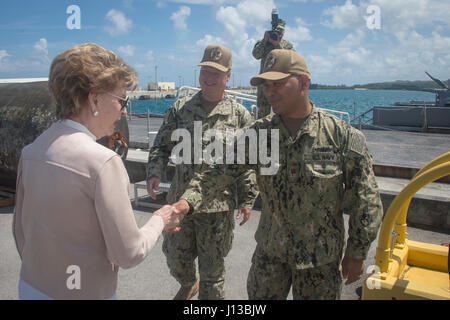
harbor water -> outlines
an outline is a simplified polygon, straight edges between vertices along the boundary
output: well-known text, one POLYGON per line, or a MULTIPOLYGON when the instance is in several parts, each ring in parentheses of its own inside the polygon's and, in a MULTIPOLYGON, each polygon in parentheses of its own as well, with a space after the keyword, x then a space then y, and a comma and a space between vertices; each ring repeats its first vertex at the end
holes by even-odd
MULTIPOLYGON (((408 102, 412 100, 421 101, 435 101, 435 93, 416 91, 390 90, 310 90, 309 95, 312 102, 318 107, 347 112, 353 116, 354 110, 354 104, 356 104, 356 115, 360 115, 374 106, 390 106, 397 102, 408 102)), ((132 101, 132 114, 146 114, 148 112, 152 114, 164 114, 166 110, 172 106, 176 99, 164 99, 162 100, 138 100, 132 101)), ((244 106, 250 110, 252 103, 244 102, 244 106)))

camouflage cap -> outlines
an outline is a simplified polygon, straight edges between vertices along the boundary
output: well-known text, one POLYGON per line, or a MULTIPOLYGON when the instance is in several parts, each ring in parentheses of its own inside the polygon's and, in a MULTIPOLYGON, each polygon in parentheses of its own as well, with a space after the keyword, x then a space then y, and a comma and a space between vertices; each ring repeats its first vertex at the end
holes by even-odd
POLYGON ((207 66, 212 67, 220 71, 225 72, 229 71, 232 67, 232 54, 229 48, 221 45, 214 44, 208 45, 204 52, 204 54, 201 63, 198 64, 198 66, 207 66))
POLYGON ((270 52, 265 61, 264 67, 262 73, 257 76, 253 77, 250 82, 252 86, 257 86, 262 84, 266 80, 270 80, 274 81, 283 79, 288 77, 291 75, 306 75, 310 80, 310 73, 307 66, 305 59, 293 50, 275 49, 270 52))

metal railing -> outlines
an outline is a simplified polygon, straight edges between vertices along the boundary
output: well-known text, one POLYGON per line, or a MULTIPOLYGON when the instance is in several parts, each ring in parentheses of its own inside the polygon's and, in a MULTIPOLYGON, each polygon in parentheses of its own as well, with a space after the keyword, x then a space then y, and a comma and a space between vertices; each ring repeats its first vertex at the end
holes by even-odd
POLYGON ((177 90, 176 99, 183 98, 181 97, 189 96, 191 91, 195 93, 201 90, 201 88, 195 87, 186 86, 182 86, 177 90), (184 93, 185 92, 187 93, 184 93))
MULTIPOLYGON (((254 103, 250 107, 251 113, 255 120, 258 118, 258 114, 257 99, 255 95, 247 94, 241 92, 229 90, 225 90, 225 93, 234 100, 242 104, 244 101, 254 103)), ((349 124, 351 123, 350 116, 348 112, 339 111, 330 109, 322 108, 318 108, 328 112, 335 115, 341 119, 348 122, 349 124)), ((201 88, 187 86, 183 86, 178 89, 177 94, 177 98, 186 96, 190 94, 190 91, 197 92, 201 90, 201 88), (182 91, 186 91, 186 95, 181 95, 182 91)))
MULTIPOLYGON (((437 125, 430 121, 434 118, 429 118, 428 110, 439 111, 439 107, 431 106, 425 102, 424 104, 412 105, 413 106, 405 105, 381 106, 374 106, 358 116, 354 116, 351 122, 352 125, 360 129, 364 128, 367 129, 374 129, 392 131, 398 131, 409 132, 408 128, 415 128, 414 132, 427 132, 431 129, 441 130, 448 133, 449 127, 437 125), (382 121, 389 118, 385 115, 382 117, 375 112, 379 109, 384 113, 388 111, 408 111, 421 110, 420 117, 420 122, 418 117, 412 118, 410 124, 386 124, 382 121)), ((401 119, 406 123, 407 123, 407 119, 401 119)))
MULTIPOLYGON (((241 101, 252 102, 256 104, 256 96, 254 95, 243 93, 238 91, 226 90, 225 91, 226 94, 231 97, 235 100, 239 102, 241 101)), ((198 87, 182 86, 177 91, 177 98, 183 97, 187 95, 189 95, 190 91, 197 92, 198 92, 202 89, 198 87), (182 95, 180 94, 184 91, 188 91, 186 95, 182 95)))
POLYGON ((351 123, 350 118, 350 114, 347 112, 334 110, 330 109, 322 108, 317 108, 319 109, 327 112, 332 114, 336 116, 342 120, 345 121, 350 124, 351 123), (344 119, 345 118, 347 119, 344 119))
MULTIPOLYGON (((229 90, 225 90, 225 93, 234 100, 241 104, 245 101, 246 102, 254 103, 250 106, 252 116, 253 116, 256 120, 258 115, 257 111, 258 109, 256 103, 257 103, 256 96, 254 95, 244 93, 236 91, 229 90)), ((195 93, 200 91, 201 89, 202 88, 186 86, 183 86, 178 89, 176 98, 184 97, 190 95, 191 91, 195 93), (187 92, 184 94, 182 93, 187 92)))
POLYGON ((359 129, 361 129, 363 124, 366 125, 373 124, 373 111, 374 107, 371 108, 358 116, 357 117, 355 113, 353 120, 352 119, 351 123, 356 126, 357 125, 359 129))
POLYGON ((360 130, 365 129, 372 129, 390 131, 398 131, 396 129, 374 124, 373 117, 373 113, 375 106, 368 110, 358 116, 355 116, 351 122, 352 125, 360 130))

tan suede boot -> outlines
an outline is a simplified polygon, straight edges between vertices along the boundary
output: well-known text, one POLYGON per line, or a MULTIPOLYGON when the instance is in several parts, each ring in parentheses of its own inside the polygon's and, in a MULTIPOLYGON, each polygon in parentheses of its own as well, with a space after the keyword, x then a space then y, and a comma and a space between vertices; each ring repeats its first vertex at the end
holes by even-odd
POLYGON ((181 286, 178 292, 174 298, 173 300, 189 300, 198 293, 199 289, 199 283, 198 281, 192 286, 181 286))

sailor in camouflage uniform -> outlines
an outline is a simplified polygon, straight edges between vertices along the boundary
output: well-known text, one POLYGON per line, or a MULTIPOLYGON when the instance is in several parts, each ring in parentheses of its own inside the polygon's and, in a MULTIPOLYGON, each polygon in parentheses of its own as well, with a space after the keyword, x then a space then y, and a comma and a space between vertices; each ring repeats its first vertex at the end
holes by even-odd
MULTIPOLYGON (((224 278, 225 274, 224 259, 231 248, 233 238, 234 220, 233 211, 239 207, 237 218, 244 216, 241 225, 247 221, 258 193, 256 187, 256 178, 253 170, 245 170, 238 180, 226 175, 224 162, 218 154, 215 162, 207 164, 203 158, 176 165, 175 173, 167 199, 172 204, 184 213, 188 213, 181 222, 180 231, 164 234, 163 250, 171 273, 182 286, 174 299, 190 299, 199 289, 199 299, 224 299, 224 278), (206 187, 194 213, 182 198, 186 185, 192 178, 196 172, 206 169, 211 173, 202 179, 206 187), (200 283, 198 283, 196 267, 194 260, 198 257, 200 283)), ((199 80, 202 90, 193 96, 179 99, 166 113, 164 120, 149 154, 147 187, 150 194, 154 199, 161 177, 177 141, 171 141, 172 133, 177 129, 186 129, 190 134, 191 140, 189 154, 195 155, 196 142, 200 144, 203 151, 209 142, 205 137, 197 136, 200 128, 203 133, 209 129, 217 129, 225 134, 226 129, 242 128, 252 124, 253 120, 249 112, 240 104, 225 95, 224 90, 231 73, 232 59, 230 49, 219 45, 211 45, 206 48, 202 61, 199 80)))
MULTIPOLYGON (((282 30, 281 38, 278 40, 273 40, 269 35, 268 31, 265 32, 263 40, 257 41, 253 49, 252 54, 255 59, 261 60, 260 69, 260 73, 262 73, 267 57, 270 51, 274 49, 283 49, 294 50, 292 43, 282 38, 284 34, 285 25, 284 21, 280 19, 277 29, 282 30)), ((271 113, 271 107, 264 94, 263 86, 257 86, 257 97, 258 115, 258 119, 265 117, 271 113)))
MULTIPOLYGON (((370 245, 376 237, 382 218, 382 208, 379 192, 372 168, 372 161, 366 145, 364 135, 340 119, 317 108, 309 101, 308 90, 310 75, 305 60, 292 50, 275 50, 270 53, 263 73, 251 80, 252 85, 264 84, 265 93, 275 113, 257 121, 251 127, 260 135, 261 129, 278 130, 279 138, 278 147, 272 143, 267 147, 274 152, 279 152, 279 168, 275 175, 261 175, 262 165, 251 166, 255 169, 262 202, 262 211, 255 238, 257 242, 247 283, 249 299, 286 299, 291 287, 294 299, 339 299, 342 285, 342 278, 347 278, 346 285, 360 279, 370 245), (344 210, 349 214, 349 230, 345 248, 344 210)), ((185 198, 195 208, 199 199, 196 191, 201 190, 201 177, 197 176, 191 183, 191 187, 186 190, 185 198)), ((247 166, 235 165, 228 167, 236 177, 247 166)))

